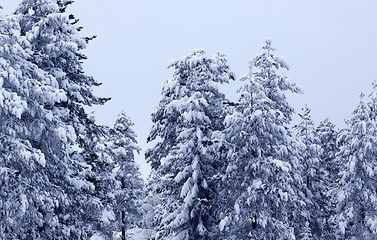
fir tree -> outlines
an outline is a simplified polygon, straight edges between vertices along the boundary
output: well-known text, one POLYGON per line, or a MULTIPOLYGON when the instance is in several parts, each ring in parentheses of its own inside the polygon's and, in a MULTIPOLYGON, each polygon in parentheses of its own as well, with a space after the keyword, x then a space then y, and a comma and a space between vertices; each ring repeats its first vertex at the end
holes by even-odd
POLYGON ((0 239, 46 239, 54 237, 58 239, 62 238, 67 230, 67 226, 60 224, 58 211, 67 199, 67 195, 53 178, 57 175, 58 171, 66 173, 66 165, 61 162, 59 158, 65 155, 66 150, 63 141, 70 140, 69 129, 63 130, 59 122, 54 119, 52 109, 47 107, 67 101, 67 95, 54 85, 55 78, 28 61, 32 56, 33 52, 23 46, 28 45, 28 39, 17 35, 20 29, 15 17, 11 16, 0 20, 0 60, 1 77, 0 84, 0 172, 0 183, 4 186, 0 190, 0 239))
POLYGON ((321 229, 320 236, 322 236, 322 239, 335 239, 335 227, 331 219, 335 211, 335 204, 331 197, 331 193, 333 189, 337 189, 337 181, 340 169, 340 166, 336 158, 336 153, 338 152, 337 139, 338 132, 335 128, 335 125, 328 120, 330 119, 325 119, 320 123, 316 129, 316 135, 320 142, 319 142, 321 150, 322 150, 319 157, 319 172, 317 173, 321 183, 322 183, 322 187, 318 190, 321 197, 318 202, 320 207, 321 215, 319 223, 321 229))
POLYGON ((101 217, 98 226, 99 231, 95 235, 107 239, 114 239, 119 232, 124 239, 128 229, 138 226, 141 219, 141 206, 143 182, 140 176, 139 170, 134 160, 134 151, 139 151, 136 141, 136 136, 131 127, 133 124, 129 118, 122 112, 118 117, 113 127, 102 126, 93 139, 95 143, 96 161, 96 168, 93 170, 95 174, 94 179, 94 183, 96 191, 96 196, 98 196, 101 204, 101 217))
MULTIPOLYGON (((46 159, 46 170, 47 178, 66 195, 56 200, 57 207, 52 208, 60 233, 53 234, 54 238, 65 238, 86 239, 99 229, 98 223, 101 216, 101 203, 95 191, 95 172, 98 168, 92 139, 101 130, 92 119, 88 117, 83 107, 103 103, 107 100, 92 95, 93 87, 98 85, 93 78, 85 74, 82 67, 82 61, 86 58, 81 52, 86 46, 86 40, 78 35, 77 21, 74 16, 66 13, 66 7, 73 1, 35 0, 24 0, 15 12, 20 26, 21 40, 21 45, 30 52, 28 62, 37 66, 40 71, 48 73, 51 77, 50 81, 45 82, 48 86, 57 89, 65 98, 57 102, 44 102, 42 107, 43 111, 48 112, 48 118, 53 124, 51 128, 43 132, 39 146, 46 159)), ((51 230, 46 227, 40 231, 45 232, 51 230)))
POLYGON ((322 150, 320 156, 321 166, 325 168, 324 170, 328 175, 329 181, 334 183, 338 177, 339 169, 339 165, 336 160, 336 154, 338 151, 337 140, 338 132, 336 129, 334 124, 327 118, 320 122, 316 129, 316 134, 320 142, 319 143, 322 150))
POLYGON ((219 139, 228 150, 228 157, 227 177, 223 180, 227 183, 222 194, 229 197, 229 214, 225 213, 226 217, 220 222, 220 230, 225 231, 222 239, 244 239, 248 238, 263 239, 295 239, 294 232, 291 220, 291 215, 300 214, 296 209, 300 209, 298 186, 302 183, 299 172, 299 163, 297 157, 297 144, 286 125, 290 123, 294 109, 287 102, 284 92, 289 91, 297 93, 301 90, 283 74, 277 71, 281 69, 288 69, 288 65, 280 58, 273 54, 274 50, 271 46, 271 41, 267 40, 262 54, 253 58, 250 62, 250 72, 241 79, 246 82, 240 89, 240 98, 235 107, 235 111, 226 118, 225 140, 219 139))
POLYGON ((104 149, 107 154, 107 159, 104 164, 108 165, 108 171, 100 173, 99 183, 101 183, 103 189, 105 189, 106 197, 110 202, 104 210, 102 219, 106 219, 105 216, 110 213, 110 216, 114 216, 110 229, 114 233, 121 232, 122 239, 126 239, 126 230, 140 226, 141 216, 141 202, 143 198, 143 181, 141 178, 139 170, 134 158, 135 151, 139 151, 136 140, 136 135, 132 129, 133 123, 126 114, 121 113, 118 117, 113 127, 109 131, 104 142, 104 149))
POLYGON ((218 91, 216 84, 228 82, 234 76, 229 70, 225 56, 221 54, 206 56, 204 51, 199 50, 181 60, 175 61, 169 66, 175 70, 173 77, 164 84, 159 107, 152 115, 153 126, 148 140, 162 139, 146 154, 148 162, 152 165, 155 181, 159 186, 150 188, 155 190, 161 199, 160 204, 154 207, 155 217, 157 224, 153 238, 158 239, 212 239, 213 220, 215 216, 211 213, 211 203, 214 197, 214 187, 210 178, 216 174, 216 164, 210 150, 212 132, 221 129, 223 114, 222 104, 225 96, 218 91))
POLYGON ((371 115, 369 105, 364 101, 363 94, 356 108, 347 122, 347 130, 340 137, 344 143, 341 147, 337 156, 340 162, 344 164, 340 173, 339 188, 335 193, 335 198, 337 201, 337 209, 333 220, 337 227, 336 233, 338 239, 375 239, 377 232, 377 200, 376 188, 377 184, 376 175, 377 164, 376 159, 376 122, 370 118, 371 115))
MULTIPOLYGON (((300 123, 294 126, 298 140, 302 143, 300 158, 302 167, 301 174, 303 181, 302 190, 304 194, 304 200, 306 204, 306 213, 297 217, 297 223, 302 228, 296 227, 298 231, 303 231, 307 233, 310 229, 313 239, 321 239, 322 227, 322 219, 321 206, 323 197, 322 194, 328 190, 322 181, 320 174, 320 160, 319 160, 322 150, 320 146, 320 140, 316 134, 315 127, 310 115, 311 110, 306 106, 304 106, 302 114, 298 114, 301 119, 300 123), (310 224, 307 226, 303 224, 310 224)), ((297 232, 296 235, 301 233, 297 232)))

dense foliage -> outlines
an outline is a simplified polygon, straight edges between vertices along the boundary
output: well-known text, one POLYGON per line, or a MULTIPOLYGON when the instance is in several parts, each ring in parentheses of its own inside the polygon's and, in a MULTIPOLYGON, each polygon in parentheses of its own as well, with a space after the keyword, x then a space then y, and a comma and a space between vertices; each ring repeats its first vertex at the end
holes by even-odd
POLYGON ((127 239, 135 232, 142 232, 145 239, 181 240, 200 239, 377 239, 377 84, 373 82, 373 90, 367 97, 363 94, 343 129, 339 129, 326 118, 316 126, 311 117, 311 110, 306 105, 298 115, 299 121, 294 125, 292 121, 295 111, 286 98, 287 93, 301 93, 301 89, 286 76, 289 66, 282 58, 277 56, 270 40, 266 41, 261 53, 250 60, 248 73, 242 77, 237 100, 231 103, 218 87, 235 79, 224 54, 207 55, 204 50, 198 50, 170 64, 174 75, 164 83, 159 105, 152 114, 152 127, 148 139, 152 147, 146 151, 146 160, 153 168, 145 187, 135 160, 135 154, 140 151, 131 119, 124 113, 119 114, 113 126, 99 125, 88 112, 92 105, 104 105, 109 99, 96 96, 92 90, 101 85, 83 70, 83 61, 87 58, 82 52, 93 37, 80 36, 81 29, 75 16, 67 12, 72 0, 23 0, 13 14, 0 17, 0 239, 127 239))
POLYGON ((132 152, 137 149, 135 145, 135 136, 130 128, 132 123, 122 114, 112 129, 99 125, 86 112, 84 108, 105 103, 108 99, 96 97, 93 93, 93 87, 100 85, 83 71, 82 61, 86 58, 82 53, 89 39, 79 36, 80 27, 76 26, 77 22, 72 14, 65 13, 70 1, 58 1, 52 0, 34 1, 24 0, 12 15, 1 18, 0 27, 1 54, 0 109, 1 118, 0 143, 0 179, 2 186, 0 190, 0 239, 87 239, 94 235, 112 239, 121 227, 120 221, 119 212, 127 212, 128 221, 138 223, 141 211, 134 211, 140 204, 142 185, 138 171, 133 162, 134 157, 132 152), (120 227, 114 227, 116 221, 120 227), (132 218, 129 214, 138 215, 132 218), (126 186, 132 184, 132 189, 126 186))

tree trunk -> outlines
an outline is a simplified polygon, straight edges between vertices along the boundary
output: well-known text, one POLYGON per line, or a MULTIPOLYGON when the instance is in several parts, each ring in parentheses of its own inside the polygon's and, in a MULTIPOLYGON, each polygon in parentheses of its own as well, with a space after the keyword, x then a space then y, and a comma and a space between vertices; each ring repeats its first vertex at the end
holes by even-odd
POLYGON ((125 211, 122 211, 122 240, 126 240, 126 235, 125 220, 125 211))

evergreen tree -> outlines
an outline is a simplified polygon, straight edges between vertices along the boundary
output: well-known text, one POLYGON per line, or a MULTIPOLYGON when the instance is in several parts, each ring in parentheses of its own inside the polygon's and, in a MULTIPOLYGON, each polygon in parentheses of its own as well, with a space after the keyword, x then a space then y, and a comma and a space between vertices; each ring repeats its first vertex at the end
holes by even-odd
POLYGON ((319 139, 320 143, 319 143, 322 150, 320 156, 321 166, 325 168, 325 174, 327 174, 330 182, 334 183, 338 177, 339 169, 339 165, 336 160, 336 154, 338 151, 337 140, 338 132, 335 128, 335 125, 327 118, 319 123, 316 129, 316 134, 319 139))
MULTIPOLYGON (((44 113, 48 122, 44 121, 37 122, 43 127, 39 135, 34 135, 36 139, 31 142, 32 146, 38 148, 44 154, 46 167, 43 172, 47 175, 45 180, 50 182, 56 188, 55 192, 49 188, 48 193, 53 195, 57 192, 63 192, 62 196, 54 196, 54 206, 49 209, 55 220, 48 222, 46 218, 39 224, 43 226, 38 231, 44 234, 50 232, 52 233, 46 238, 65 239, 69 238, 80 239, 87 239, 99 228, 98 224, 101 212, 101 203, 95 191, 95 172, 96 166, 93 141, 93 135, 97 134, 100 130, 93 120, 88 117, 83 107, 103 103, 107 100, 99 98, 92 94, 92 88, 98 85, 93 78, 86 75, 82 68, 82 61, 86 58, 80 51, 86 47, 86 40, 78 36, 79 28, 75 26, 76 22, 74 16, 65 13, 66 6, 73 1, 35 0, 24 0, 15 12, 19 23, 20 44, 29 54, 26 58, 28 63, 38 67, 36 74, 48 74, 50 78, 45 78, 43 83, 49 88, 56 89, 60 97, 57 101, 45 101, 41 103, 40 111, 44 113), (55 223, 54 228, 49 226, 50 222, 55 223)), ((32 126, 27 130, 36 132, 36 127, 32 126)), ((31 231, 35 226, 30 224, 27 228, 31 231)), ((38 206, 28 205, 38 210, 38 206)), ((42 77, 37 75, 37 79, 42 77)), ((40 95, 44 94, 41 90, 40 95)))
POLYGON ((318 201, 321 213, 320 222, 319 222, 321 230, 320 235, 323 237, 320 239, 335 239, 335 227, 331 219, 335 211, 335 204, 331 197, 331 193, 333 189, 337 189, 337 181, 340 169, 340 166, 336 158, 336 153, 338 152, 337 139, 338 132, 335 128, 335 125, 328 120, 330 119, 325 119, 320 123, 316 129, 316 136, 318 137, 321 150, 322 150, 319 157, 319 168, 318 177, 322 185, 318 190, 321 197, 318 201))
POLYGON ((0 86, 0 184, 5 187, 0 188, 0 239, 49 239, 53 237, 57 239, 63 238, 68 227, 59 223, 58 211, 67 199, 66 194, 54 179, 58 171, 67 173, 65 166, 59 159, 67 152, 64 143, 71 140, 69 128, 63 130, 59 121, 54 118, 54 112, 45 106, 53 106, 67 101, 67 95, 54 85, 55 78, 28 61, 32 56, 33 52, 23 46, 28 44, 28 40, 24 37, 19 37, 17 33, 20 28, 15 18, 12 16, 0 19, 0 67, 1 71, 0 86), (53 157, 50 152, 54 152, 53 157))
POLYGON ((141 217, 141 202, 143 198, 143 181, 140 176, 139 169, 134 160, 134 151, 139 151, 136 140, 136 135, 131 128, 134 125, 126 114, 122 113, 118 116, 113 128, 103 127, 104 130, 98 139, 97 148, 98 162, 102 166, 98 169, 102 170, 96 174, 96 190, 100 196, 103 207, 101 221, 102 232, 107 234, 106 239, 110 239, 114 237, 117 232, 121 232, 122 239, 126 239, 126 230, 140 225, 141 217))
POLYGON ((280 58, 274 55, 271 41, 267 40, 262 54, 255 57, 250 61, 250 72, 241 79, 246 82, 240 89, 240 98, 235 107, 235 111, 226 118, 225 140, 220 140, 228 150, 228 159, 227 176, 224 180, 228 186, 224 188, 224 195, 229 196, 230 212, 220 223, 220 230, 225 231, 223 239, 295 239, 291 219, 293 215, 301 213, 296 209, 301 209, 299 198, 299 185, 303 183, 300 178, 298 156, 296 142, 288 128, 294 110, 288 103, 284 93, 286 91, 297 93, 301 90, 283 74, 277 71, 281 69, 288 69, 288 65, 280 58))
POLYGON ((316 134, 315 127, 310 115, 311 110, 306 106, 304 106, 302 114, 298 114, 301 119, 300 123, 295 126, 294 127, 297 132, 296 136, 302 142, 302 148, 300 156, 302 168, 301 174, 304 183, 302 190, 304 194, 304 198, 306 203, 306 208, 307 212, 302 216, 298 216, 297 224, 301 224, 301 229, 305 232, 311 231, 312 239, 321 239, 322 227, 322 220, 321 205, 323 197, 321 193, 326 193, 326 187, 322 181, 320 174, 320 162, 319 158, 321 154, 322 150, 320 146, 320 140, 316 134), (308 223, 310 224, 307 226, 302 224, 308 223))
POLYGON ((344 164, 340 173, 339 188, 336 192, 335 197, 337 201, 337 209, 333 220, 337 227, 337 239, 375 239, 377 235, 377 195, 376 188, 377 184, 376 175, 377 164, 376 159, 376 149, 377 145, 376 136, 376 124, 375 120, 370 118, 371 115, 369 105, 364 101, 363 94, 351 117, 346 121, 348 129, 340 137, 344 143, 341 147, 337 156, 340 162, 344 164))
POLYGON ((214 197, 215 188, 212 184, 211 177, 215 175, 217 164, 210 150, 212 132, 222 128, 224 94, 219 93, 216 83, 226 83, 234 76, 229 70, 225 56, 221 54, 206 56, 204 51, 200 50, 180 60, 174 62, 169 66, 175 70, 172 78, 166 82, 163 88, 159 107, 152 115, 153 126, 148 141, 160 139, 158 143, 146 153, 147 160, 152 166, 154 175, 151 184, 156 182, 159 187, 151 187, 161 198, 160 204, 154 207, 155 217, 157 224, 153 238, 158 239, 212 239, 213 215, 211 209, 211 203, 214 197))

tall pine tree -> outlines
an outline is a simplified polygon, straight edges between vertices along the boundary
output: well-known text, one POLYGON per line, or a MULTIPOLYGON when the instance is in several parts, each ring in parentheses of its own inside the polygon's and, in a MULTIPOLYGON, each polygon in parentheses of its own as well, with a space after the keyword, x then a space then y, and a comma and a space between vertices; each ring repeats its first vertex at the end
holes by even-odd
POLYGON ((55 78, 42 70, 36 65, 29 61, 33 56, 33 52, 28 49, 28 38, 17 36, 20 29, 15 17, 11 16, 7 18, 1 18, 0 23, 1 58, 0 103, 1 124, 0 133, 0 166, 2 187, 0 191, 0 239, 34 239, 63 238, 67 229, 67 225, 61 224, 60 218, 63 213, 59 211, 67 199, 67 194, 54 178, 60 173, 68 174, 66 166, 60 159, 66 154, 65 143, 71 139, 69 127, 63 130, 61 122, 54 120, 52 109, 47 107, 61 104, 67 101, 67 95, 57 87, 55 78))
POLYGON ((347 130, 340 137, 343 143, 337 156, 340 162, 344 164, 340 173, 339 188, 335 192, 335 199, 337 202, 336 212, 334 216, 334 222, 337 226, 336 231, 338 239, 374 239, 377 235, 377 195, 376 188, 377 184, 376 175, 377 163, 376 159, 377 155, 376 151, 377 143, 376 139, 377 135, 376 121, 371 118, 371 109, 365 101, 362 93, 359 103, 349 119, 347 121, 347 130))
MULTIPOLYGON (((41 111, 46 114, 46 118, 52 123, 48 125, 44 122, 39 122, 44 128, 33 143, 45 156, 46 166, 44 170, 47 179, 56 187, 57 191, 49 190, 50 194, 61 191, 64 195, 55 197, 55 205, 49 209, 54 217, 55 228, 50 227, 46 221, 42 221, 42 227, 38 231, 44 233, 55 231, 48 238, 65 239, 69 238, 86 239, 99 229, 98 223, 101 216, 101 204, 95 190, 94 178, 96 165, 93 145, 91 138, 99 132, 99 127, 85 113, 84 106, 90 106, 94 104, 103 104, 106 100, 92 95, 93 87, 98 85, 93 78, 85 74, 82 67, 82 61, 86 58, 81 52, 86 46, 86 39, 79 36, 75 18, 65 12, 66 8, 72 1, 64 1, 44 0, 40 1, 24 0, 17 9, 15 13, 20 27, 20 44, 29 54, 27 61, 37 67, 40 74, 45 72, 51 76, 43 82, 49 87, 56 89, 63 98, 58 101, 43 101, 41 111)), ((30 225, 28 229, 33 229, 34 225, 30 225)), ((28 130, 33 132, 33 127, 28 130)))
POLYGON ((174 76, 165 83, 158 109, 152 115, 153 126, 148 141, 159 140, 157 144, 147 152, 146 156, 153 169, 153 174, 151 184, 156 183, 160 186, 153 188, 160 197, 160 204, 154 207, 157 224, 153 239, 212 239, 213 218, 215 218, 211 212, 211 202, 215 196, 211 178, 216 172, 216 164, 210 150, 212 132, 222 128, 224 95, 217 90, 217 83, 226 83, 234 76, 229 70, 225 56, 221 54, 206 56, 204 51, 199 50, 180 60, 174 62, 169 66, 174 69, 174 76))
POLYGON ((335 128, 335 125, 327 119, 325 119, 316 127, 316 135, 319 140, 319 143, 321 150, 319 157, 319 172, 317 173, 321 183, 321 186, 316 194, 320 194, 322 196, 319 200, 320 214, 319 223, 321 231, 319 233, 322 239, 335 239, 335 227, 331 219, 335 211, 336 204, 332 199, 332 190, 337 188, 338 182, 338 178, 340 167, 338 160, 337 162, 336 154, 338 150, 337 138, 338 132, 335 128))
POLYGON ((241 79, 246 83, 239 89, 240 95, 239 101, 235 107, 235 111, 226 118, 225 140, 219 139, 228 151, 228 164, 223 195, 228 197, 229 209, 220 224, 220 230, 224 232, 222 239, 294 239, 295 237, 291 219, 300 207, 298 186, 302 182, 298 171, 297 144, 288 128, 294 110, 288 103, 284 92, 289 91, 297 93, 301 90, 278 70, 283 69, 288 69, 288 65, 281 58, 274 55, 274 50, 271 46, 271 41, 267 40, 262 54, 255 57, 250 61, 250 72, 241 79))
POLYGON ((306 204, 306 213, 303 215, 298 217, 298 222, 306 232, 310 229, 311 233, 313 239, 321 239, 323 230, 323 222, 321 209, 322 205, 323 194, 326 194, 326 186, 321 177, 320 172, 320 156, 322 152, 320 141, 316 133, 315 125, 311 118, 310 114, 311 110, 306 106, 302 109, 303 113, 298 114, 301 119, 300 123, 294 126, 298 140, 301 141, 302 145, 300 157, 302 169, 301 170, 301 174, 303 181, 302 190, 304 194, 304 200, 306 204), (308 222, 309 226, 305 226, 308 222))
POLYGON ((96 235, 101 235, 106 239, 116 238, 116 234, 121 233, 122 239, 126 239, 126 230, 140 226, 142 212, 141 211, 141 202, 143 198, 143 180, 141 179, 139 169, 135 162, 134 156, 135 152, 140 150, 136 141, 136 135, 132 129, 133 123, 125 113, 121 113, 118 117, 113 127, 111 128, 103 126, 103 130, 97 137, 96 150, 101 171, 96 174, 96 192, 100 197, 102 204, 101 231, 96 235))

